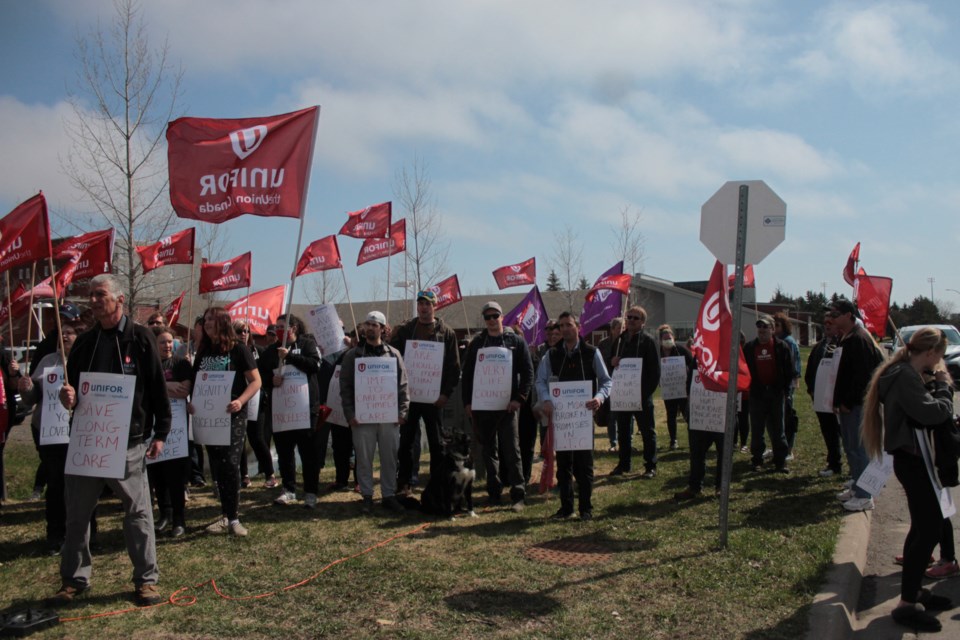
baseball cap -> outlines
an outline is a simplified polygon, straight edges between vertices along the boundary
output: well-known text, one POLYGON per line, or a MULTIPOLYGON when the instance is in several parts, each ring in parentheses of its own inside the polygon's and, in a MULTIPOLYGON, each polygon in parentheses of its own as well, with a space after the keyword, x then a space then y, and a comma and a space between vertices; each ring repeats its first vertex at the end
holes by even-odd
POLYGON ((370 322, 375 322, 383 326, 387 325, 386 324, 386 319, 384 314, 378 311, 372 311, 367 314, 365 321, 370 322))
POLYGON ((488 311, 493 310, 501 314, 503 313, 502 308, 497 302, 493 301, 489 301, 483 305, 482 310, 481 308, 481 313, 485 313, 488 311))
POLYGON ((81 315, 79 308, 73 303, 65 301, 59 306, 59 315, 68 321, 76 321, 81 315))
POLYGON ((277 334, 277 328, 275 324, 269 324, 266 330, 266 334, 268 335, 272 335, 276 336, 277 334))
POLYGON ((772 318, 768 315, 762 314, 764 315, 759 315, 756 322, 756 326, 759 327, 762 325, 771 328, 774 326, 774 322, 772 318))
POLYGON ((416 297, 417 301, 425 300, 433 305, 436 305, 438 301, 438 298, 435 292, 428 290, 423 290, 418 292, 416 297))

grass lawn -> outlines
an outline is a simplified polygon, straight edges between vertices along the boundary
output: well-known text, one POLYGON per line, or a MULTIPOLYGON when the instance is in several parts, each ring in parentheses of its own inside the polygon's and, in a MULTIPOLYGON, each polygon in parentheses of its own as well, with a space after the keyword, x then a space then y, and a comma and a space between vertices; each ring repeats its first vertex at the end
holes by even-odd
MULTIPOLYGON (((480 517, 430 522, 416 514, 397 517, 377 507, 374 517, 360 517, 357 493, 323 494, 317 510, 270 505, 276 491, 261 489, 262 479, 241 493, 242 522, 251 529, 248 538, 212 537, 201 532, 220 512, 209 488, 194 492, 188 506, 189 535, 177 541, 162 537, 157 542, 163 594, 183 589, 176 603, 100 617, 96 616, 132 608, 129 561, 123 544, 117 501, 108 499, 99 509, 102 550, 94 554, 93 590, 61 614, 76 617, 34 637, 107 638, 310 638, 314 637, 465 638, 799 638, 805 630, 808 608, 830 561, 842 515, 834 496, 840 481, 816 476, 824 464, 824 447, 808 395, 797 395, 801 424, 792 476, 751 472, 748 455, 734 452, 727 549, 718 549, 719 501, 709 488, 702 499, 677 505, 671 495, 687 486, 688 452, 685 426, 680 426, 680 451, 670 452, 661 401, 656 402, 660 458, 658 478, 641 480, 642 457, 631 475, 608 478, 617 454, 606 452, 606 431, 598 428, 593 522, 547 520, 558 507, 556 493, 530 497, 525 511, 517 515, 506 506, 487 510, 482 486, 475 488, 480 517), (569 540, 594 543, 610 554, 584 566, 561 566, 527 558, 531 548, 569 540)), ((0 584, 4 585, 4 613, 36 603, 59 586, 58 559, 41 555, 44 520, 41 501, 29 501, 37 457, 26 424, 15 428, 5 454, 9 499, 0 517, 0 584)), ((710 453, 706 485, 712 486, 715 459, 710 453)), ((332 482, 332 463, 328 462, 320 483, 332 482)))

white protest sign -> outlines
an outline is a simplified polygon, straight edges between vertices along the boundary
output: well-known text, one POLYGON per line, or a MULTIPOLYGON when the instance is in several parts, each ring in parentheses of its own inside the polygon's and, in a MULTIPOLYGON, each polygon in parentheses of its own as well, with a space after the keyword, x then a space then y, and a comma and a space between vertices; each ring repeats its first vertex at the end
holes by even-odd
POLYGON ((726 401, 727 394, 708 390, 703 386, 700 376, 697 372, 693 378, 691 388, 689 413, 690 417, 689 428, 695 430, 721 433, 725 432, 726 401))
POLYGON ((330 408, 331 412, 327 418, 327 422, 335 425, 344 426, 348 426, 348 422, 344 414, 342 404, 342 400, 340 392, 341 387, 340 385, 341 365, 336 365, 334 372, 329 383, 326 406, 330 408))
POLYGON ((259 391, 252 396, 249 401, 248 399, 246 412, 248 421, 257 421, 259 412, 261 394, 259 391))
POLYGON ((500 411, 506 410, 511 398, 513 377, 512 352, 506 347, 486 347, 478 349, 477 360, 474 371, 474 377, 471 401, 471 411, 481 410, 500 411))
POLYGON ((77 391, 77 404, 74 412, 65 468, 65 474, 104 478, 124 478, 126 467, 126 457, 136 376, 83 371, 77 391))
POLYGON ((322 304, 307 313, 307 323, 312 331, 322 354, 336 353, 344 349, 344 339, 345 335, 339 317, 333 304, 322 304))
POLYGON ((147 459, 147 464, 188 457, 188 432, 187 403, 185 399, 170 399, 172 416, 171 429, 165 440, 163 449, 160 455, 153 459, 147 459))
POLYGON ((943 518, 949 518, 956 513, 956 507, 952 499, 949 488, 941 485, 928 439, 933 437, 924 429, 914 431, 925 466, 930 480, 931 486, 937 498, 943 518))
POLYGON ((272 406, 273 432, 280 432, 312 428, 310 417, 308 377, 306 373, 291 365, 283 365, 282 370, 283 382, 280 387, 274 387, 272 394, 272 406))
POLYGON ((641 382, 643 358, 621 358, 618 365, 613 371, 612 380, 612 387, 610 396, 611 402, 611 412, 632 412, 641 411, 643 402, 641 382))
POLYGON ((833 413, 833 399, 834 391, 837 375, 837 365, 839 364, 842 348, 837 348, 834 352, 832 358, 825 358, 821 359, 817 370, 814 388, 814 411, 824 413, 833 413))
POLYGON ((356 358, 354 383, 355 417, 360 424, 398 423, 399 419, 398 377, 397 360, 392 357, 383 358, 377 357, 356 358))
POLYGON ((225 446, 230 444, 231 414, 227 412, 227 406, 231 401, 231 390, 236 371, 198 371, 191 399, 194 410, 192 425, 193 436, 196 444, 225 446))
POLYGON ((63 370, 61 366, 45 367, 42 374, 42 406, 39 443, 42 446, 58 444, 67 444, 70 440, 70 415, 68 410, 64 408, 59 399, 59 392, 64 382, 63 370))
POLYGON ((686 359, 682 356, 661 357, 661 374, 660 383, 662 398, 665 400, 682 399, 687 397, 686 381, 687 375, 686 359))
POLYGON ((581 451, 593 449, 593 412, 586 408, 586 403, 593 398, 591 381, 549 382, 550 400, 554 408, 553 421, 556 451, 581 451))
POLYGON ((435 403, 439 397, 443 367, 444 343, 431 341, 407 340, 403 357, 407 371, 408 387, 411 402, 426 403, 435 403))
POLYGON ((880 459, 872 458, 867 466, 856 481, 857 486, 863 489, 874 496, 879 495, 893 471, 893 457, 884 451, 880 459))

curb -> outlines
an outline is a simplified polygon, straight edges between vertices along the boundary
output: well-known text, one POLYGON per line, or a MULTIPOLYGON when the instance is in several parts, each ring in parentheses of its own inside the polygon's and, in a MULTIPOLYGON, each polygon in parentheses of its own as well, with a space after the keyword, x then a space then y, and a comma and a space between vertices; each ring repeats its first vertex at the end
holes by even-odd
POLYGON ((872 520, 872 511, 847 514, 843 520, 832 560, 832 565, 809 611, 807 640, 840 640, 850 638, 855 630, 856 612, 866 560, 872 520))

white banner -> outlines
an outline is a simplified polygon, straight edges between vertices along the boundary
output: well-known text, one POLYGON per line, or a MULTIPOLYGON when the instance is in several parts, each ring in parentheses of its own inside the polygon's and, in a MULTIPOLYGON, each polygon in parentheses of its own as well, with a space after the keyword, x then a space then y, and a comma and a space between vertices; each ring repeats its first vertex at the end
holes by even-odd
POLYGON ((365 357, 355 359, 354 395, 356 420, 361 424, 397 423, 399 419, 398 375, 397 360, 392 357, 365 357))
POLYGON ((708 390, 703 386, 699 373, 694 373, 691 387, 689 412, 690 418, 689 429, 694 430, 723 433, 725 429, 727 394, 708 390))
POLYGON ((341 387, 340 383, 341 365, 336 365, 334 372, 329 383, 326 406, 330 408, 331 412, 327 418, 327 422, 335 425, 344 426, 349 426, 344 414, 342 404, 342 398, 340 392, 341 387))
POLYGON ((322 304, 307 313, 307 323, 313 333, 319 348, 324 355, 341 351, 345 348, 344 339, 345 335, 339 317, 333 304, 322 304))
POLYGON ((553 420, 556 451, 581 451, 593 449, 593 412, 586 408, 586 403, 593 398, 592 385, 591 381, 549 382, 550 400, 554 408, 553 420))
POLYGON ((273 389, 271 399, 272 403, 273 432, 279 432, 313 428, 310 418, 308 377, 306 373, 291 365, 283 365, 282 369, 283 381, 282 385, 273 389))
POLYGON ((192 424, 193 437, 196 444, 225 446, 230 444, 231 414, 227 412, 227 406, 231 401, 231 390, 236 371, 199 371, 191 398, 194 409, 192 424))
POLYGON ((687 397, 686 381, 687 377, 687 372, 686 359, 682 356, 661 357, 661 372, 660 383, 661 393, 663 400, 683 399, 687 397))
POLYGON ((64 474, 104 478, 123 478, 126 470, 126 457, 136 376, 95 372, 82 372, 80 378, 64 474))
POLYGON ((42 406, 39 442, 41 446, 70 443, 70 415, 68 410, 64 408, 59 399, 59 393, 64 381, 62 366, 44 367, 41 390, 41 400, 42 406))
POLYGON ((821 359, 816 374, 814 389, 814 398, 813 400, 815 412, 830 413, 834 413, 833 402, 834 389, 837 376, 837 365, 839 364, 842 348, 838 348, 833 352, 833 357, 821 359))
POLYGON ((187 401, 183 399, 170 399, 172 416, 171 429, 164 443, 164 448, 158 457, 146 461, 148 465, 164 461, 188 457, 188 432, 187 401))
POLYGON ((612 375, 611 406, 611 412, 632 412, 641 411, 643 400, 641 383, 643 358, 621 358, 618 365, 614 370, 612 375))
POLYGON ((444 343, 430 341, 406 340, 405 351, 403 355, 407 373, 410 402, 427 403, 433 404, 439 397, 443 367, 444 349, 444 343))
POLYGON ((513 378, 512 353, 507 347, 485 347, 478 350, 477 361, 475 366, 471 404, 471 411, 482 410, 501 411, 506 410, 511 398, 513 378))

